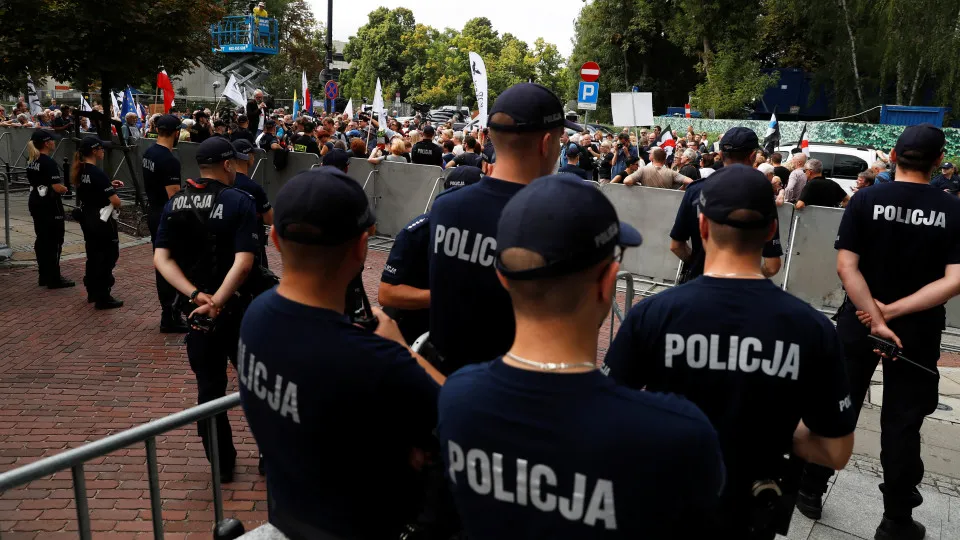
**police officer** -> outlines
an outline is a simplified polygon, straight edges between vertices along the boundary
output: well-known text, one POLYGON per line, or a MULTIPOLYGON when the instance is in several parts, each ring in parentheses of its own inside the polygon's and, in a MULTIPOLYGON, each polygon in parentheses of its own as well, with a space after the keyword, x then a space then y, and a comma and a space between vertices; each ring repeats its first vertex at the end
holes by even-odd
MULTIPOLYGON (((483 176, 481 170, 475 167, 456 167, 445 175, 443 186, 444 190, 456 187, 461 187, 474 184, 480 181, 483 176)), ((441 192, 438 196, 445 193, 441 192)))
MULTIPOLYGON (((254 202, 247 194, 232 188, 236 175, 236 160, 247 158, 237 153, 230 142, 213 136, 199 145, 196 156, 202 178, 187 181, 186 187, 172 197, 164 209, 155 244, 154 264, 165 279, 185 297, 184 304, 192 303, 194 308, 189 317, 191 327, 186 339, 188 359, 197 379, 199 404, 224 396, 227 383, 226 362, 229 357, 235 363, 240 322, 245 305, 243 297, 238 294, 252 268, 260 245, 254 202)), ((225 482, 232 482, 236 456, 227 415, 223 413, 216 417, 221 479, 225 482)), ((209 420, 201 420, 197 426, 209 459, 211 451, 207 431, 209 420)))
POLYGON ((350 159, 350 155, 346 151, 338 149, 334 149, 325 154, 322 159, 322 165, 336 168, 345 173, 348 172, 350 159))
POLYGON ((433 126, 428 125, 423 128, 423 139, 415 144, 411 149, 411 157, 412 163, 417 164, 443 166, 443 149, 433 141, 435 130, 433 126))
POLYGON ((124 303, 112 296, 111 289, 115 282, 112 272, 119 257, 119 239, 115 212, 122 205, 115 189, 124 186, 120 180, 112 180, 95 164, 104 159, 106 143, 95 137, 90 136, 83 138, 73 159, 71 170, 71 181, 76 188, 77 200, 81 208, 82 224, 86 253, 86 272, 83 282, 87 291, 87 301, 94 303, 97 310, 120 308, 124 303))
MULTIPOLYGON (((420 336, 429 330, 429 313, 430 301, 429 278, 429 261, 430 231, 428 214, 422 214, 410 222, 397 234, 382 273, 379 287, 378 300, 386 313, 396 321, 406 342, 411 344, 420 336)), ((463 167, 457 169, 469 169, 474 167, 463 167)))
POLYGON ((36 238, 34 245, 39 275, 38 286, 56 289, 76 286, 74 282, 63 277, 60 273, 59 261, 65 234, 64 223, 64 211, 61 195, 67 193, 67 187, 63 185, 61 169, 50 156, 56 149, 55 138, 50 132, 38 129, 31 136, 28 146, 30 160, 27 165, 27 177, 30 184, 30 192, 28 200, 28 208, 33 219, 36 238))
POLYGON ((266 226, 273 226, 273 209, 262 186, 253 181, 248 175, 255 162, 255 148, 247 139, 237 139, 232 143, 238 155, 246 156, 246 159, 236 159, 237 172, 234 187, 248 194, 254 201, 257 213, 258 227, 258 233, 261 239, 261 248, 258 255, 260 265, 266 268, 268 264, 265 248, 266 244, 266 226))
MULTIPOLYGON (((710 177, 696 180, 688 185, 685 192, 676 216, 674 225, 670 233, 671 241, 670 249, 683 263, 680 284, 702 275, 705 255, 703 243, 699 235, 700 194, 710 177)), ((743 127, 734 127, 727 131, 720 140, 719 145, 722 152, 724 166, 738 164, 752 167, 759 147, 758 137, 753 130, 743 127)), ((781 256, 783 255, 778 226, 775 230, 773 238, 765 244, 762 254, 761 274, 768 278, 777 274, 782 266, 781 256)))
POLYGON ((787 466, 782 456, 789 452, 839 471, 851 456, 855 423, 840 341, 830 321, 807 304, 785 292, 764 277, 759 263, 764 244, 772 238, 777 226, 775 203, 766 176, 751 168, 734 163, 711 175, 700 191, 699 233, 705 245, 705 275, 638 303, 629 313, 606 356, 604 368, 610 377, 631 388, 681 394, 695 403, 710 418, 720 437, 727 473, 716 532, 718 538, 771 539, 788 523, 793 507, 791 499, 777 498, 775 514, 764 511, 772 492, 755 488, 776 482, 782 492, 794 491, 799 471, 787 466))
POLYGON ((466 534, 472 539, 529 538, 573 539, 592 538, 692 538, 706 524, 702 518, 714 511, 723 481, 723 465, 716 433, 705 415, 684 398, 620 388, 596 368, 598 329, 610 310, 623 249, 641 244, 639 232, 619 221, 611 203, 594 187, 567 173, 538 178, 507 203, 498 220, 496 269, 500 281, 510 295, 517 324, 512 346, 492 362, 467 366, 450 376, 440 394, 438 433, 445 467, 466 534))
MULTIPOLYGON (((884 475, 881 487, 884 503, 884 516, 876 531, 876 539, 920 539, 926 534, 923 526, 912 519, 912 510, 923 502, 917 487, 923 476, 923 463, 920 456, 920 429, 924 417, 935 410, 938 400, 937 362, 940 355, 940 340, 945 321, 944 305, 960 287, 960 200, 928 182, 931 174, 943 159, 945 140, 943 131, 929 123, 905 128, 890 156, 898 171, 894 181, 858 191, 851 199, 843 215, 835 246, 838 251, 837 268, 847 296, 840 310, 837 325, 848 364, 854 415, 858 415, 872 376, 879 361, 868 334, 895 342, 905 359, 883 358, 884 388, 881 422, 881 460, 884 475), (856 310, 862 311, 869 328, 859 323, 856 310)), ((797 505, 801 512, 814 519, 820 518, 822 497, 831 471, 808 466, 797 505)))
MULTIPOLYGON (((147 221, 154 249, 156 248, 157 233, 164 207, 169 199, 180 190, 181 180, 181 164, 172 151, 179 136, 181 123, 180 119, 173 115, 167 114, 157 118, 154 123, 157 133, 157 141, 143 152, 142 169, 146 196, 148 202, 147 221)), ((186 332, 188 328, 177 305, 177 291, 163 277, 157 270, 155 274, 157 292, 161 307, 160 332, 165 333, 179 333, 186 332)))
POLYGON ((299 173, 282 187, 277 197, 271 238, 281 255, 284 271, 278 287, 257 297, 244 317, 240 337, 239 386, 245 415, 266 463, 268 489, 272 497, 269 521, 290 538, 338 538, 381 539, 398 537, 403 526, 414 517, 422 492, 416 460, 411 460, 411 450, 429 444, 436 421, 436 402, 442 376, 406 347, 395 322, 376 309, 377 325, 375 333, 353 325, 344 314, 347 286, 364 267, 368 241, 376 219, 359 184, 330 166, 299 173))
POLYGON ((484 177, 476 184, 453 190, 436 200, 430 212, 430 340, 440 357, 438 369, 447 374, 466 364, 485 361, 504 353, 510 346, 514 333, 514 320, 509 297, 497 280, 493 263, 497 249, 496 228, 501 210, 512 197, 534 179, 551 173, 559 158, 561 136, 566 126, 579 130, 579 126, 564 119, 562 103, 551 91, 537 84, 522 83, 510 87, 499 96, 490 113, 488 126, 498 157, 495 177, 484 177))

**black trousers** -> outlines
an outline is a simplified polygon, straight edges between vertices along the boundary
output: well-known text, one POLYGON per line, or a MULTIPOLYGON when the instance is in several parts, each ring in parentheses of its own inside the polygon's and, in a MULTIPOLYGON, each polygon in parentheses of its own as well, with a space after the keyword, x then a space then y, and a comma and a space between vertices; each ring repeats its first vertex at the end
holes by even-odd
MULTIPOLYGON (((905 361, 883 359, 883 399, 881 413, 881 461, 884 481, 880 486, 884 498, 885 516, 893 518, 905 518, 911 515, 912 509, 923 503, 917 487, 922 479, 924 468, 920 453, 920 430, 924 417, 932 413, 937 407, 939 377, 905 361)), ((856 318, 854 308, 848 304, 840 315, 837 328, 843 343, 851 389, 851 396, 858 416, 875 370, 881 358, 874 353, 865 328, 856 318)), ((902 339, 904 355, 912 361, 936 372, 940 352, 941 324, 894 320, 890 324, 891 329, 902 339)), ((808 494, 823 494, 834 471, 816 464, 807 464, 801 479, 801 490, 808 494)))
POLYGON ((40 283, 52 283, 61 279, 59 262, 63 245, 65 232, 64 217, 60 215, 33 214, 33 219, 36 238, 34 244, 40 283))
MULTIPOLYGON (((234 315, 225 313, 219 317, 213 330, 209 332, 203 332, 190 328, 186 338, 187 354, 190 366, 195 375, 197 382, 198 404, 206 403, 226 395, 227 381, 227 359, 236 367, 236 355, 238 347, 240 322, 242 318, 242 313, 234 315)), ((236 452, 232 439, 232 431, 225 411, 215 417, 221 473, 232 472, 236 459, 236 452)), ((207 458, 211 461, 211 450, 208 432, 210 419, 198 421, 198 433, 201 438, 207 458)))
POLYGON ((119 257, 119 242, 117 225, 112 217, 106 224, 96 216, 86 218, 83 229, 84 233, 86 256, 85 276, 83 282, 89 297, 98 300, 108 297, 115 282, 113 270, 119 257))
MULTIPOLYGON (((177 290, 164 279, 159 271, 155 270, 156 288, 162 311, 162 317, 168 318, 175 314, 178 295, 177 290)), ((159 210, 151 208, 148 214, 148 227, 150 231, 152 243, 155 248, 157 233, 162 213, 162 207, 159 210)))

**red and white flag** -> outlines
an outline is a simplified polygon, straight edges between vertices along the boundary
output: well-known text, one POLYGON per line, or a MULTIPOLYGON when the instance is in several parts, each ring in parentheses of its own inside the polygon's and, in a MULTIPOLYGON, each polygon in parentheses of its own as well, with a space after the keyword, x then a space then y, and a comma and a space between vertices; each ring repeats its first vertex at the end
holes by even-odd
POLYGON ((175 105, 175 100, 174 102, 175 95, 171 80, 164 69, 158 73, 156 85, 158 89, 163 91, 164 113, 169 113, 170 108, 175 105))
POLYGON ((676 142, 673 136, 672 130, 670 126, 668 126, 661 134, 659 142, 659 146, 664 149, 664 150, 668 156, 672 155, 676 146, 676 142))
POLYGON ((804 125, 800 140, 800 148, 803 153, 808 157, 810 156, 809 141, 806 130, 806 125, 804 125))
POLYGON ((309 90, 308 85, 308 81, 305 70, 302 73, 302 95, 305 113, 310 116, 313 116, 313 108, 312 97, 309 90))

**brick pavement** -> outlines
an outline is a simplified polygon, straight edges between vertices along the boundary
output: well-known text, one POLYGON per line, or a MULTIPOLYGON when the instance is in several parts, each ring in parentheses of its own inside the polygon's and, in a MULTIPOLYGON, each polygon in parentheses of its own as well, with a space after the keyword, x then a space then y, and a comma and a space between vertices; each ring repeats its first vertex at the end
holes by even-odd
MULTIPOLYGON (((37 288, 34 267, 0 268, 0 416, 0 471, 8 470, 195 405, 195 383, 187 362, 182 335, 161 335, 157 329, 159 317, 149 245, 123 248, 116 272, 116 295, 126 302, 122 309, 100 313, 87 304, 82 287, 53 291, 37 288)), ((95 538, 152 538, 144 447, 136 446, 87 462, 86 476, 92 524, 95 538)), ((210 471, 194 427, 169 432, 157 441, 166 538, 209 538, 213 523, 210 471)), ((0 495, 0 535, 6 539, 76 538, 76 522, 70 473, 65 471, 0 495)), ((256 470, 256 446, 239 409, 230 412, 238 454, 236 482, 224 486, 225 516, 239 518, 249 530, 266 520, 265 483, 256 470)), ((374 302, 386 252, 371 250, 364 274, 367 293, 374 302)), ((79 282, 83 275, 83 258, 62 262, 63 274, 79 282)), ((609 320, 600 331, 600 356, 608 346, 609 320)), ((279 254, 270 250, 271 267, 280 269, 279 254)), ((236 378, 231 372, 228 392, 236 391, 236 378)))

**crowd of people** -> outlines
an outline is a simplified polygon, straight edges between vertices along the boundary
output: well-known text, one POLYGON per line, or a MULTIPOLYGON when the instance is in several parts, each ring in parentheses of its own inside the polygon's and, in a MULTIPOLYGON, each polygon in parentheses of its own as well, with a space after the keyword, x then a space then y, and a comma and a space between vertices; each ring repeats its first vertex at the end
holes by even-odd
MULTIPOLYGON (((659 128, 599 139, 564 117, 561 101, 545 87, 523 82, 508 89, 492 104, 486 129, 463 133, 422 121, 329 116, 291 118, 267 107, 261 92, 236 116, 201 112, 152 116, 140 136, 157 137, 142 163, 163 332, 187 332, 186 349, 201 404, 226 394, 229 360, 237 375, 245 417, 256 440, 271 497, 270 522, 291 538, 669 538, 717 537, 768 540, 787 529, 794 507, 818 520, 828 479, 851 457, 857 417, 879 357, 870 336, 890 341, 896 351, 883 357, 886 390, 881 429, 884 514, 875 538, 920 540, 926 533, 911 513, 921 502, 920 424, 936 404, 937 381, 919 368, 893 360, 899 354, 935 374, 945 302, 960 291, 960 207, 952 165, 943 163, 943 130, 927 125, 907 127, 888 158, 898 171, 865 170, 852 197, 823 176, 823 163, 798 151, 784 164, 781 154, 763 155, 755 131, 737 126, 713 143, 692 131, 683 142, 666 143, 659 128), (601 363, 598 358, 598 329, 610 311, 624 251, 642 245, 642 232, 620 221, 610 200, 586 180, 685 190, 670 237, 670 249, 684 264, 683 283, 633 306, 601 363), (412 220, 397 237, 384 268, 378 296, 384 310, 370 309, 360 282, 377 217, 366 194, 347 173, 350 157, 401 163, 424 163, 454 168, 429 212, 412 220), (835 327, 824 315, 766 280, 781 270, 777 204, 846 206, 836 243, 838 272, 848 295, 835 327), (323 165, 292 177, 272 201, 247 175, 257 146, 280 156, 287 151, 316 153, 323 165), (196 143, 200 177, 184 182, 173 144, 186 138, 196 143), (284 269, 279 280, 269 271, 265 250, 268 239, 280 253, 284 269), (430 337, 416 353, 410 345, 426 331, 430 337), (937 167, 944 171, 933 187, 928 180, 937 167)), ((77 188, 88 258, 84 280, 89 301, 101 310, 123 306, 111 293, 116 256, 116 183, 95 166, 107 143, 88 136, 80 142, 69 179, 77 188)), ((63 238, 62 173, 50 156, 56 144, 50 130, 36 130, 30 144, 30 207, 37 231, 38 284, 54 289, 74 285, 58 272, 63 238)), ((212 457, 211 424, 216 430, 221 480, 232 483, 237 454, 225 412, 197 426, 208 459, 212 457)))

